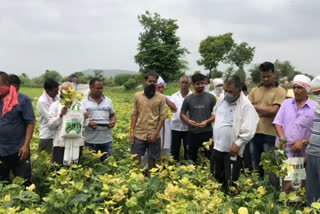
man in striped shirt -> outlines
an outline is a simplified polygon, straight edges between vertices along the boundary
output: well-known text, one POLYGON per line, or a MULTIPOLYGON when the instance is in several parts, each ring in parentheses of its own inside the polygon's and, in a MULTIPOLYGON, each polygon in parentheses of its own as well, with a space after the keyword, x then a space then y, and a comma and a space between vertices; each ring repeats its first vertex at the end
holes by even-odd
POLYGON ((306 178, 306 187, 308 204, 310 207, 312 203, 317 201, 320 197, 320 76, 318 76, 312 80, 311 85, 311 90, 314 94, 315 100, 317 103, 315 110, 315 114, 314 116, 312 132, 307 150, 307 155, 306 178))

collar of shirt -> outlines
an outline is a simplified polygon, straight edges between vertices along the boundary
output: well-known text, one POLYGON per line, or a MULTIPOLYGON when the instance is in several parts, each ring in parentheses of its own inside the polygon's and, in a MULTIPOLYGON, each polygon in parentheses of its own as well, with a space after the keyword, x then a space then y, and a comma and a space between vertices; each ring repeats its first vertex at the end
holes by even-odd
MULTIPOLYGON (((305 107, 305 106, 309 108, 312 108, 312 106, 310 98, 308 97, 307 101, 303 104, 304 105, 300 107, 302 108, 305 107)), ((297 104, 295 99, 294 98, 290 98, 292 99, 292 104, 296 105, 294 106, 297 107, 297 104)))
MULTIPOLYGON (((93 99, 92 99, 90 94, 88 94, 88 100, 94 102, 98 103, 93 99)), ((99 104, 106 99, 105 98, 105 97, 102 93, 102 101, 101 99, 100 103, 97 104, 99 104)))

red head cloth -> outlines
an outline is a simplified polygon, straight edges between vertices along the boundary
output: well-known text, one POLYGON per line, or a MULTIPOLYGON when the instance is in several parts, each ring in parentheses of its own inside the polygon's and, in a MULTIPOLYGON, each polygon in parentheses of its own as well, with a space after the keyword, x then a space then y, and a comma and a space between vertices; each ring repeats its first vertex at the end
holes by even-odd
POLYGON ((4 117, 6 113, 10 112, 12 109, 14 107, 18 105, 18 95, 19 95, 15 87, 11 85, 10 87, 8 86, 1 86, 0 89, 0 94, 4 94, 8 92, 7 96, 2 99, 3 102, 2 117, 4 117))

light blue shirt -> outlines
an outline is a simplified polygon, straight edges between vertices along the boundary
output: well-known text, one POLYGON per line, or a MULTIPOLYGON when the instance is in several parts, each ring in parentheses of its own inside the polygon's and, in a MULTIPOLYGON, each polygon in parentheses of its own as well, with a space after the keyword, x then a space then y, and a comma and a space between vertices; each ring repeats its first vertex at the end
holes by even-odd
POLYGON ((95 100, 91 99, 90 94, 86 99, 82 101, 82 107, 84 111, 89 113, 89 117, 88 120, 94 122, 99 125, 94 129, 90 128, 92 127, 87 126, 84 131, 83 136, 84 134, 84 139, 86 143, 95 144, 101 144, 108 143, 112 141, 112 134, 111 129, 107 126, 110 122, 110 118, 114 113, 114 111, 111 99, 107 97, 103 96, 102 102, 98 103, 95 100))
POLYGON ((214 149, 215 149, 221 152, 229 152, 231 148, 232 144, 232 140, 231 139, 234 116, 237 105, 236 103, 228 103, 225 99, 218 108, 215 115, 214 132, 214 149))

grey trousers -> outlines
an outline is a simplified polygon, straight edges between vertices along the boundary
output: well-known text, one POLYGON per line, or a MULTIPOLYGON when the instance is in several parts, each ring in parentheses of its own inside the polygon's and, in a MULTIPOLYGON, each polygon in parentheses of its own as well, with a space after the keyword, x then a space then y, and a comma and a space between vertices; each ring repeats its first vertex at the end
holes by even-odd
POLYGON ((316 202, 319 198, 320 200, 320 156, 316 156, 310 155, 308 154, 307 160, 306 173, 306 190, 308 205, 311 206, 312 202, 316 202))
POLYGON ((40 139, 38 149, 38 153, 42 153, 40 152, 44 150, 49 154, 51 154, 53 147, 53 139, 40 139))

